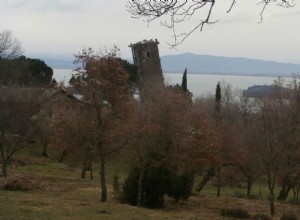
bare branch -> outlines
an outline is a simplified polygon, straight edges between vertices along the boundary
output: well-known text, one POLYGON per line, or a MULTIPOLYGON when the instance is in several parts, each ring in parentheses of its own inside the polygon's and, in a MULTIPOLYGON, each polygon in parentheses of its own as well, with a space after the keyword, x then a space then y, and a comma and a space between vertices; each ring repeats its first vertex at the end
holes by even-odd
POLYGON ((5 31, 0 32, 0 58, 8 59, 12 59, 20 56, 21 54, 22 56, 21 42, 19 41, 15 38, 13 38, 12 32, 8 30, 3 30, 5 31))
POLYGON ((180 44, 189 36, 195 31, 199 29, 201 31, 205 24, 211 24, 217 22, 215 21, 211 22, 210 19, 215 0, 206 0, 190 1, 186 0, 184 1, 180 1, 174 0, 176 1, 127 1, 126 7, 128 11, 132 16, 134 18, 146 18, 146 22, 150 22, 161 17, 165 15, 170 18, 161 23, 161 25, 172 30, 173 34, 174 42, 169 44, 174 47, 180 44), (200 20, 198 24, 187 33, 177 33, 177 24, 188 21, 201 9, 205 9, 208 5, 209 9, 204 17, 204 19, 200 20))
MULTIPOLYGON (((134 18, 145 18, 145 21, 149 23, 154 20, 159 19, 164 16, 166 17, 166 20, 160 22, 161 25, 171 30, 172 32, 173 42, 168 44, 172 47, 175 47, 183 43, 194 31, 198 30, 202 31, 205 25, 214 24, 219 20, 211 21, 212 11, 215 5, 216 0, 194 0, 190 1, 186 0, 158 1, 129 0, 127 0, 126 4, 127 10, 132 16, 134 18), (182 33, 178 33, 178 24, 186 22, 195 17, 200 15, 203 19, 198 19, 198 24, 193 26, 190 30, 182 33)), ((286 8, 295 6, 293 0, 260 0, 259 4, 263 4, 263 8, 260 14, 261 23, 263 19, 263 14, 266 8, 270 3, 274 3, 278 6, 286 8)), ((229 7, 226 12, 229 13, 233 8, 238 0, 230 0, 229 7)))
POLYGON ((229 10, 228 8, 227 13, 229 13, 232 9, 236 2, 236 0, 232 0, 232 5, 231 3, 229 10))
POLYGON ((278 7, 279 6, 285 8, 289 8, 294 6, 294 4, 293 0, 262 0, 257 4, 263 4, 263 7, 260 13, 260 21, 257 23, 262 23, 263 21, 263 15, 265 11, 267 6, 271 3, 276 3, 278 7))
POLYGON ((260 13, 260 21, 257 23, 262 23, 263 21, 263 14, 267 6, 270 2, 271 1, 264 1, 263 3, 264 5, 260 13))

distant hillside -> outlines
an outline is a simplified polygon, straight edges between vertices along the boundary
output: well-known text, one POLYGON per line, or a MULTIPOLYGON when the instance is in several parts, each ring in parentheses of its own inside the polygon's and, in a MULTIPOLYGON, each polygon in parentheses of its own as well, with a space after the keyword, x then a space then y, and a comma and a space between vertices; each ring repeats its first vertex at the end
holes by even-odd
MULTIPOLYGON (((197 55, 190 53, 186 53, 178 55, 167 55, 161 57, 161 63, 163 72, 168 73, 182 73, 187 66, 188 70, 188 73, 215 74, 249 75, 271 75, 273 76, 294 74, 300 73, 300 64, 296 64, 280 63, 276 62, 259 60, 255 59, 239 58, 225 57, 219 56, 201 55, 197 55)), ((74 69, 74 65, 72 60, 64 59, 58 59, 44 58, 45 62, 50 66, 55 69, 74 69)))
MULTIPOLYGON (((272 95, 278 88, 277 88, 272 85, 260 85, 256 86, 248 87, 248 89, 243 91, 243 95, 246 97, 259 98, 266 96, 272 95)), ((281 94, 286 95, 291 92, 292 92, 292 90, 288 88, 282 87, 280 87, 281 94)))
POLYGON ((178 55, 169 55, 161 57, 161 61, 163 72, 176 73, 182 73, 187 66, 189 73, 216 74, 222 74, 245 75, 271 75, 275 76, 282 75, 286 75, 296 73, 300 73, 300 64, 279 63, 277 62, 259 60, 255 59, 239 58, 224 57, 218 56, 201 55, 197 55, 190 53, 186 53, 178 55))

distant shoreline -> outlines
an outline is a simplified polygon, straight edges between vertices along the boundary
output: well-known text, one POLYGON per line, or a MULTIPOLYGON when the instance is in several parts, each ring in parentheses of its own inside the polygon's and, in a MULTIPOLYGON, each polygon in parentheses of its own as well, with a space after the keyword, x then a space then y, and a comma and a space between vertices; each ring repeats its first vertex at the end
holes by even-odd
MULTIPOLYGON (((201 75, 213 75, 230 76, 238 76, 261 77, 275 77, 292 78, 293 76, 293 74, 282 75, 274 74, 260 74, 254 73, 256 74, 252 74, 246 73, 248 74, 236 73, 203 73, 189 72, 186 74, 201 75)), ((164 75, 166 72, 166 74, 170 73, 171 74, 183 74, 183 71, 182 73, 173 71, 163 71, 164 75)), ((300 74, 295 74, 296 76, 300 74)))

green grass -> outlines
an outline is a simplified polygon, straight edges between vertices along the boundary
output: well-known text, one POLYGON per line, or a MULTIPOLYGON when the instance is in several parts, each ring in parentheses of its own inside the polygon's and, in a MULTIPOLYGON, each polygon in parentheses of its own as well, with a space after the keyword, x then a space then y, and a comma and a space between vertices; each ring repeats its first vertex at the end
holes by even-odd
MULTIPOLYGON (((34 148, 29 151, 20 152, 15 159, 25 160, 25 165, 15 165, 9 167, 9 175, 24 175, 39 183, 39 187, 31 191, 24 192, 0 191, 0 220, 41 220, 46 219, 53 220, 78 220, 82 219, 87 220, 99 219, 112 220, 138 220, 142 219, 149 220, 188 219, 186 220, 199 219, 228 219, 220 216, 220 210, 227 208, 242 208, 247 210, 252 215, 260 213, 263 214, 269 214, 269 205, 267 200, 268 192, 266 185, 262 185, 262 189, 263 199, 244 199, 238 198, 234 195, 245 193, 246 189, 225 187, 221 188, 221 198, 216 198, 216 187, 208 185, 199 193, 195 193, 188 201, 175 204, 171 199, 166 199, 166 208, 162 210, 152 210, 116 203, 112 197, 112 179, 116 172, 120 175, 121 180, 125 178, 128 167, 124 166, 124 162, 112 158, 107 162, 108 203, 100 203, 100 185, 97 164, 94 168, 94 180, 80 180, 80 164, 71 168, 67 165, 56 163, 54 158, 45 159, 40 157, 39 148, 34 148)), ((285 212, 289 210, 300 213, 300 206, 287 204, 276 202, 276 217, 273 219, 278 219, 285 212)), ((259 184, 255 184, 252 191, 253 195, 258 195, 259 184)), ((0 181, 4 181, 4 178, 0 178, 0 181)))

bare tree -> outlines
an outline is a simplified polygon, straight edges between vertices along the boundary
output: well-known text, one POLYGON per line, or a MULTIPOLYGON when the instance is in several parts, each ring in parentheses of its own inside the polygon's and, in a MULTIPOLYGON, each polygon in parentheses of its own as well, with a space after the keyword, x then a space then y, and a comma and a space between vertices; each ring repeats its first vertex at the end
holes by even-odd
POLYGON ((0 95, 1 93, 0 102, 0 164, 2 164, 2 169, 1 176, 8 176, 8 167, 9 163, 12 159, 15 153, 19 151, 28 145, 27 141, 29 137, 33 136, 29 133, 35 133, 35 129, 30 129, 30 121, 31 117, 39 112, 40 105, 37 101, 39 97, 43 90, 19 89, 16 87, 0 87, 0 95))
POLYGON ((0 58, 5 59, 13 59, 18 57, 22 55, 22 53, 21 42, 15 38, 13 37, 12 32, 8 30, 3 30, 5 31, 0 32, 0 58))
MULTIPOLYGON (((132 0, 128 0, 126 5, 129 13, 131 14, 133 18, 146 18, 145 22, 150 22, 164 16, 168 18, 162 21, 161 20, 161 25, 168 28, 172 30, 173 34, 174 41, 169 46, 175 47, 179 45, 195 31, 198 30, 202 31, 205 25, 214 24, 219 20, 213 20, 212 18, 213 10, 216 4, 221 4, 214 0, 198 0, 190 1, 186 0, 182 1, 177 0, 169 1, 154 1, 132 0), (181 23, 187 22, 200 15, 198 22, 194 25, 186 32, 178 33, 178 25, 181 23)), ((277 4, 278 6, 286 8, 294 6, 293 0, 261 0, 256 4, 262 5, 262 9, 260 15, 262 23, 263 18, 263 14, 266 8, 270 4, 277 4)), ((229 13, 237 2, 237 0, 230 0, 227 7, 226 12, 229 13)))
POLYGON ((91 155, 97 157, 99 160, 101 192, 101 202, 107 202, 106 169, 106 164, 109 156, 127 146, 128 142, 126 126, 126 122, 127 114, 130 112, 132 97, 129 91, 128 78, 128 74, 124 68, 118 55, 119 48, 115 47, 112 50, 103 52, 94 52, 92 48, 84 49, 75 56, 75 63, 80 66, 76 71, 76 80, 65 90, 70 94, 77 94, 80 98, 80 102, 74 117, 70 117, 69 120, 64 120, 70 124, 63 123, 60 127, 56 128, 61 130, 62 134, 66 134, 64 139, 60 138, 63 145, 67 145, 74 144, 74 141, 79 140, 77 142, 85 147, 87 159, 94 159, 87 154, 95 153, 91 155), (70 137, 67 136, 71 130, 74 135, 70 137))

